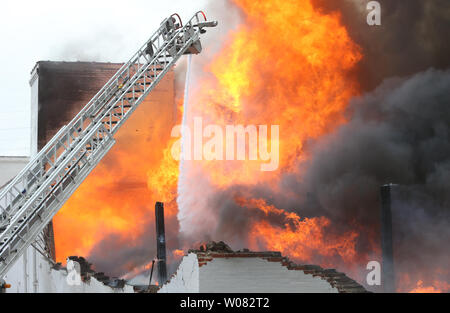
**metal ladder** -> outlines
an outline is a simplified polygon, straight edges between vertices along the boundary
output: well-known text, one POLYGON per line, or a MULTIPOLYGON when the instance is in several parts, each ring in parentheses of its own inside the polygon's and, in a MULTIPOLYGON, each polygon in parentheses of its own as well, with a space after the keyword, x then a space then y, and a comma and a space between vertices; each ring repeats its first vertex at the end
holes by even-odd
POLYGON ((0 193, 0 277, 4 276, 9 269, 28 246, 34 242, 56 213, 115 143, 114 135, 139 105, 183 54, 197 54, 201 52, 200 35, 205 32, 205 28, 217 26, 217 22, 207 21, 205 14, 199 10, 184 26, 177 13, 165 19, 155 33, 107 83, 77 115, 70 123, 63 127, 11 182, 0 193))

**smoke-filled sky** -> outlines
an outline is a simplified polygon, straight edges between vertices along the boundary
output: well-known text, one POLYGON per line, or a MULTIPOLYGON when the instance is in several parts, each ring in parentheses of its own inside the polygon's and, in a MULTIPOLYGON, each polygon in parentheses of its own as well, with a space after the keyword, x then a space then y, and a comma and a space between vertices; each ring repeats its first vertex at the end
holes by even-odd
POLYGON ((30 73, 36 62, 41 60, 62 61, 87 61, 124 62, 142 45, 155 30, 164 18, 177 11, 184 20, 205 7, 206 0, 185 1, 181 0, 162 1, 134 0, 128 1, 104 0, 86 1, 88 0, 70 1, 44 0, 40 1, 19 1, 5 0, 0 2, 0 37, 2 41, 0 52, 0 91, 2 95, 0 102, 0 155, 29 155, 30 133, 30 90, 29 85, 30 73))
POLYGON ((362 0, 341 0, 337 1, 321 0, 312 0, 315 5, 327 13, 337 11, 342 14, 342 19, 353 40, 361 46, 363 50, 364 57, 357 70, 359 74, 359 80, 364 90, 371 90, 377 87, 386 77, 410 75, 431 67, 440 68, 446 68, 450 66, 448 35, 450 27, 450 3, 446 0, 410 0, 406 1, 388 0, 380 0, 381 10, 381 25, 368 27, 366 21, 366 5, 368 1, 362 0))
MULTIPOLYGON (((403 259, 399 259, 405 272, 416 266, 429 269, 444 267, 444 280, 449 281, 447 268, 449 255, 442 238, 448 238, 450 179, 450 94, 450 47, 447 33, 450 28, 450 6, 448 0, 414 1, 381 0, 383 25, 374 27, 366 25, 365 0, 311 0, 317 9, 325 13, 339 12, 350 37, 361 49, 362 59, 348 75, 357 77, 361 95, 351 99, 345 112, 348 122, 324 136, 306 141, 305 149, 311 157, 306 161, 298 154, 295 165, 299 171, 279 174, 279 188, 257 183, 235 184, 229 188, 219 189, 209 186, 201 172, 191 177, 183 192, 193 198, 201 185, 201 195, 184 208, 187 219, 180 222, 181 229, 197 217, 214 220, 214 223, 205 223, 180 239, 224 240, 238 249, 247 245, 249 223, 260 217, 255 211, 245 210, 234 200, 236 195, 243 194, 251 198, 258 198, 287 212, 294 212, 303 217, 325 217, 330 219, 338 232, 345 234, 355 228, 362 235, 358 238, 357 250, 369 253, 373 248, 373 241, 378 239, 379 204, 378 199, 379 185, 392 182, 404 185, 397 200, 404 222, 397 229, 407 235, 398 247, 403 259), (415 254, 411 249, 412 245, 427 252, 415 254), (417 260, 414 266, 407 260, 417 260)), ((29 10, 17 11, 17 2, 3 1, 0 33, 6 45, 1 51, 4 75, 0 79, 0 87, 4 94, 15 95, 13 102, 1 102, 0 129, 0 154, 28 154, 28 142, 29 72, 36 61, 43 59, 60 60, 123 61, 145 40, 163 17, 178 10, 184 18, 207 4, 220 22, 219 35, 207 39, 203 44, 222 44, 216 38, 222 38, 239 17, 239 11, 225 9, 235 7, 228 1, 207 1, 189 2, 179 0, 161 3, 155 8, 147 1, 127 2, 133 13, 121 18, 124 9, 121 4, 108 1, 65 3, 45 1, 27 5, 29 10), (136 9, 138 3, 143 9, 136 9)), ((91 256, 102 269, 111 270, 118 267, 117 260, 127 259, 131 255, 147 259, 149 249, 145 240, 135 249, 114 250, 110 258, 102 258, 98 252, 108 250, 115 238, 99 242, 91 256)), ((260 212, 261 220, 283 227, 284 220, 280 216, 268 217, 260 212)), ((200 69, 210 60, 206 57, 196 60, 195 68, 200 69)), ((322 262, 319 255, 311 261, 322 262)))

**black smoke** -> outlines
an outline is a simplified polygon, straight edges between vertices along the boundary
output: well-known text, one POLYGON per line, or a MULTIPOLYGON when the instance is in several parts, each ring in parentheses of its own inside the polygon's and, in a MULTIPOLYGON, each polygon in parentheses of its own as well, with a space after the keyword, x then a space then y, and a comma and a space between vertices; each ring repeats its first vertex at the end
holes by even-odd
MULTIPOLYGON (((154 214, 153 210, 149 210, 146 227, 144 231, 131 240, 129 236, 122 236, 119 234, 113 234, 95 244, 89 254, 88 258, 89 262, 93 264, 93 268, 97 271, 101 271, 112 277, 120 277, 133 278, 133 276, 138 275, 133 281, 133 283, 140 284, 149 284, 150 269, 143 269, 144 265, 148 264, 157 257, 156 248, 156 230, 153 218, 154 214), (129 275, 131 272, 136 274, 129 275)), ((175 217, 165 215, 165 223, 166 247, 169 273, 173 273, 176 269, 177 263, 171 252, 181 247, 178 241, 178 223, 175 217)), ((152 283, 157 282, 156 267, 154 268, 152 283)))
MULTIPOLYGON (((450 260, 450 252, 447 241, 450 235, 450 72, 431 69, 411 77, 387 79, 372 92, 352 100, 347 111, 349 122, 332 133, 310 144, 310 161, 299 163, 298 174, 284 174, 277 193, 263 185, 250 187, 237 186, 216 193, 208 202, 215 208, 219 222, 215 230, 208 238, 225 240, 234 247, 245 247, 250 221, 267 218, 242 208, 233 201, 234 196, 245 195, 252 198, 264 198, 269 203, 304 217, 327 216, 341 232, 349 231, 359 224, 360 235, 357 244, 358 252, 368 255, 374 254, 372 242, 379 243, 380 213, 379 189, 382 184, 393 183, 400 185, 394 189, 394 243, 399 276, 407 273, 415 282, 423 278, 424 270, 430 283, 435 279, 450 281, 447 265, 450 260), (438 269, 444 269, 437 278, 438 269)), ((270 221, 275 225, 283 225, 283 221, 274 218, 270 221)), ((361 264, 361 270, 365 269, 365 264, 361 264)))
POLYGON ((364 58, 357 70, 361 87, 365 90, 371 90, 376 87, 387 77, 411 75, 429 68, 444 69, 450 67, 450 45, 448 41, 448 31, 450 27, 450 2, 446 0, 434 0, 430 1, 418 0, 379 0, 381 7, 381 26, 367 26, 367 16, 369 12, 366 7, 369 0, 313 0, 314 5, 325 13, 338 12, 342 15, 342 22, 346 27, 352 39, 361 47, 364 58))
POLYGON ((297 212, 301 216, 327 216, 342 231, 351 230, 356 223, 362 228, 357 247, 359 252, 372 253, 374 239, 378 244, 380 215, 379 206, 379 186, 388 183, 400 184, 394 191, 394 237, 396 264, 399 278, 407 274, 413 282, 426 277, 430 285, 435 280, 450 281, 448 267, 450 256, 447 241, 450 236, 450 73, 450 46, 446 34, 450 26, 450 3, 444 0, 430 1, 413 0, 409 1, 379 1, 382 8, 382 26, 368 26, 366 22, 366 1, 334 1, 314 0, 314 5, 325 13, 340 12, 342 20, 353 40, 361 47, 364 57, 356 70, 362 90, 366 92, 363 96, 352 100, 346 113, 349 122, 329 135, 306 144, 311 155, 310 161, 298 164, 300 174, 284 175, 280 186, 281 194, 275 194, 265 186, 244 187, 240 186, 218 193, 210 203, 218 208, 221 220, 213 237, 224 238, 237 245, 246 245, 238 237, 245 238, 244 234, 254 216, 248 217, 237 204, 225 200, 232 194, 245 192, 254 197, 265 198, 271 204, 284 209, 297 212))
MULTIPOLYGON (((364 95, 351 101, 347 113, 348 123, 327 136, 308 142, 305 147, 310 157, 307 162, 299 162, 297 174, 282 174, 278 193, 266 185, 246 186, 234 186, 226 190, 217 190, 210 198, 204 199, 217 224, 208 226, 208 233, 200 227, 189 236, 181 235, 179 244, 190 247, 194 241, 209 240, 224 240, 235 249, 245 247, 251 220, 266 218, 263 214, 240 207, 234 200, 234 196, 263 199, 279 208, 294 212, 303 217, 327 216, 341 233, 355 228, 355 224, 360 227, 357 248, 360 253, 373 254, 373 239, 377 245, 379 238, 379 187, 387 183, 399 184, 394 193, 394 246, 398 274, 408 274, 416 281, 425 275, 431 282, 435 279, 450 281, 448 276, 449 252, 447 241, 450 236, 450 72, 450 46, 447 33, 450 28, 450 2, 443 0, 426 1, 420 0, 380 0, 382 11, 381 26, 368 26, 366 22, 367 11, 365 7, 368 1, 344 0, 337 1, 313 0, 314 5, 325 13, 339 12, 351 37, 360 47, 364 57, 355 70, 364 95), (443 267, 445 272, 435 272, 443 267)), ((146 237, 136 247, 120 254, 117 264, 124 264, 137 255, 137 265, 152 257, 153 249, 147 247, 148 241, 146 237)), ((112 251, 115 244, 105 242, 98 245, 92 254, 97 263, 106 257, 103 251, 112 251)), ((283 225, 283 221, 274 216, 269 219, 274 224, 283 225)), ((221 29, 227 29, 227 25, 222 22, 221 29)), ((119 272, 123 273, 125 269, 122 265, 119 272)), ((360 264, 363 271, 366 264, 360 264)), ((205 224, 203 219, 198 224, 205 224)))
POLYGON ((398 238, 397 251, 399 263, 423 264, 423 259, 429 260, 427 265, 420 268, 432 271, 437 268, 446 268, 450 254, 449 250, 444 248, 450 234, 450 72, 431 69, 405 80, 397 79, 386 80, 373 92, 351 102, 348 114, 352 114, 350 122, 316 144, 311 161, 303 165, 307 173, 300 182, 291 177, 286 184, 303 194, 312 194, 316 205, 312 206, 305 202, 303 213, 310 214, 324 214, 340 225, 347 225, 353 219, 366 226, 369 234, 371 229, 376 233, 379 228, 379 186, 388 183, 399 184, 394 206, 396 231, 403 234, 398 238), (419 256, 422 261, 415 263, 419 256))

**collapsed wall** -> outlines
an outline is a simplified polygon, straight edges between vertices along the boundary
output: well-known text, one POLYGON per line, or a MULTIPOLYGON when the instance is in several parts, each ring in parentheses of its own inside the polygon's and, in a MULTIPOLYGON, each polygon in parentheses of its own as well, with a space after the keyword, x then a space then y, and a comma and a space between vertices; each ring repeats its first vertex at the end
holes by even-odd
POLYGON ((169 282, 162 286, 158 292, 163 293, 265 293, 359 293, 366 292, 364 287, 342 273, 338 272, 334 269, 325 269, 315 265, 298 265, 292 262, 287 258, 282 256, 280 252, 253 252, 246 249, 239 251, 233 251, 222 242, 214 243, 203 246, 198 250, 189 250, 188 254, 184 257, 177 271, 171 278, 169 282))
POLYGON ((41 255, 30 257, 30 262, 35 265, 35 271, 29 271, 27 263, 28 259, 27 254, 20 262, 16 262, 8 273, 4 276, 4 280, 12 287, 6 290, 7 293, 25 293, 29 292, 50 293, 130 293, 134 292, 133 287, 120 282, 120 280, 111 280, 105 281, 103 273, 96 273, 92 271, 83 271, 83 261, 78 258, 73 259, 75 271, 50 262, 41 255), (24 275, 30 279, 24 279, 24 275), (73 276, 77 275, 79 279, 73 276))

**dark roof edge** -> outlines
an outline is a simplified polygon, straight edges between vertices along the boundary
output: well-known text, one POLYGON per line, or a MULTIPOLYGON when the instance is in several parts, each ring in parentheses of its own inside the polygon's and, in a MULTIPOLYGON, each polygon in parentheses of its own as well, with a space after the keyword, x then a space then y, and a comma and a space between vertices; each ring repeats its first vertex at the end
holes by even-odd
POLYGON ((212 242, 202 245, 199 250, 192 249, 187 252, 197 254, 198 262, 200 267, 206 265, 208 261, 211 261, 215 258, 262 258, 270 262, 279 262, 289 270, 301 270, 305 274, 320 278, 327 281, 331 286, 337 289, 339 293, 367 293, 368 291, 360 284, 346 275, 345 273, 339 272, 335 269, 325 269, 317 265, 304 264, 300 265, 293 262, 286 257, 282 256, 281 252, 275 251, 255 252, 245 249, 238 251, 231 250, 229 246, 222 242, 212 242))

